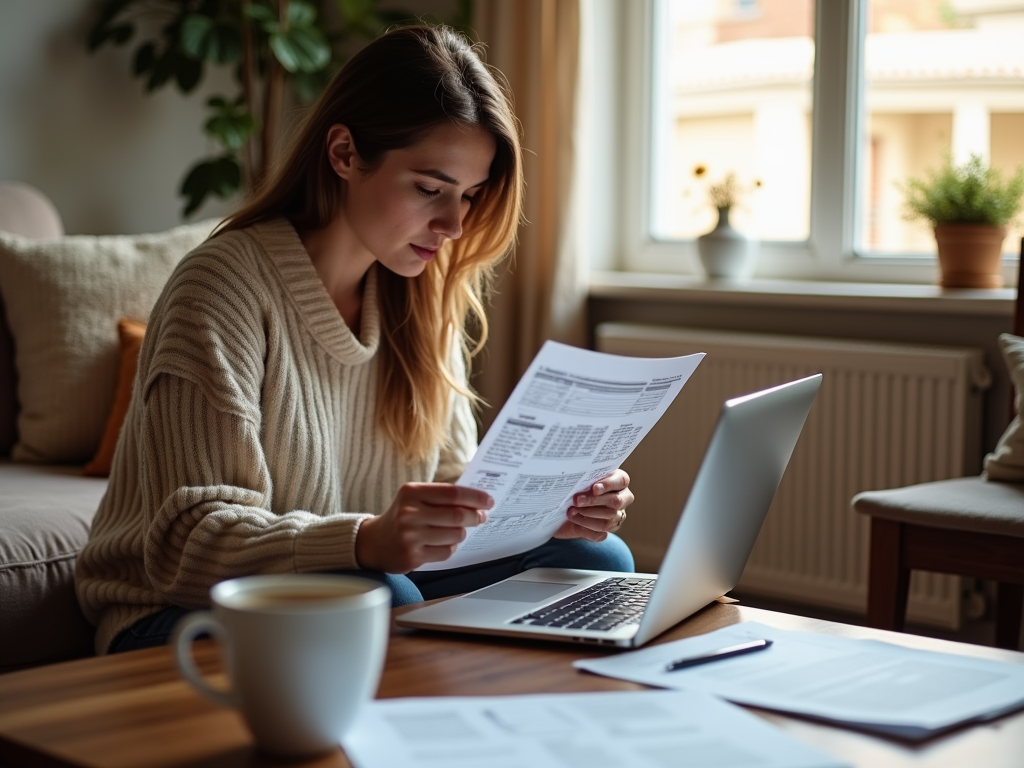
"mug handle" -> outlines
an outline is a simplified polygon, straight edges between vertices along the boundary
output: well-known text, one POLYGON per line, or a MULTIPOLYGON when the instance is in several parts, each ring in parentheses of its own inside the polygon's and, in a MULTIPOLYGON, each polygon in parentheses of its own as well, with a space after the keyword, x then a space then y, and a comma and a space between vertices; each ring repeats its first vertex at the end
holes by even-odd
POLYGON ((192 652, 192 644, 196 637, 205 632, 214 635, 222 647, 226 633, 223 626, 209 611, 196 611, 188 614, 175 626, 171 642, 178 671, 198 692, 220 705, 233 708, 238 706, 237 698, 233 690, 223 691, 213 688, 206 680, 196 665, 192 652))

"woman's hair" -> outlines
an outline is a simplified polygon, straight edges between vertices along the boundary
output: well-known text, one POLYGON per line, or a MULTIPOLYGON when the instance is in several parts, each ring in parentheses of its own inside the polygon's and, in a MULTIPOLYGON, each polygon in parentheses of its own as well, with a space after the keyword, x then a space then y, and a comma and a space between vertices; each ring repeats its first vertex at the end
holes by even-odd
POLYGON ((350 129, 358 155, 371 171, 379 167, 388 151, 414 145, 436 127, 447 123, 484 128, 495 140, 496 148, 487 183, 474 198, 459 240, 447 243, 418 278, 406 278, 382 268, 378 269, 378 295, 382 320, 377 423, 410 460, 420 459, 446 440, 452 387, 478 404, 480 399, 465 385, 460 371, 453 370, 452 344, 459 344, 466 362, 483 347, 489 331, 482 301, 493 276, 493 266, 511 247, 522 215, 523 173, 518 126, 503 76, 484 63, 473 46, 460 34, 444 26, 412 26, 390 30, 355 54, 336 75, 310 112, 273 177, 254 198, 226 221, 219 232, 243 228, 264 219, 286 216, 299 231, 324 227, 339 214, 345 194, 345 182, 334 173, 327 154, 327 134, 332 125, 343 124, 350 129), (478 329, 475 341, 466 329, 471 319, 478 329))

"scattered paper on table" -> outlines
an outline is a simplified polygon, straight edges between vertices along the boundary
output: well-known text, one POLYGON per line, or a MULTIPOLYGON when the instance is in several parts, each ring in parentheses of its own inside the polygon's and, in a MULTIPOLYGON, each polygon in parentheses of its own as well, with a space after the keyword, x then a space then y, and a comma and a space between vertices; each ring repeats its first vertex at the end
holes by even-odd
POLYGON ((467 529, 467 536, 450 559, 421 566, 420 570, 438 570, 467 566, 528 551, 548 541, 564 521, 574 495, 616 470, 669 407, 704 355, 698 354, 673 358, 631 358, 581 349, 549 341, 540 350, 493 423, 457 484, 487 491, 496 500, 484 525, 467 529))
POLYGON ((349 758, 357 768, 562 768, 795 768, 838 768, 847 764, 797 740, 753 714, 708 695, 696 692, 637 691, 485 697, 408 698, 372 701, 343 745, 349 758))
POLYGON ((574 667, 601 675, 666 688, 704 691, 736 703, 810 716, 918 741, 963 723, 990 719, 1024 707, 1024 665, 908 648, 896 644, 777 629, 755 622, 743 622, 700 636, 609 657, 574 661, 574 667), (769 649, 669 673, 664 666, 674 659, 762 637, 774 641, 769 649))

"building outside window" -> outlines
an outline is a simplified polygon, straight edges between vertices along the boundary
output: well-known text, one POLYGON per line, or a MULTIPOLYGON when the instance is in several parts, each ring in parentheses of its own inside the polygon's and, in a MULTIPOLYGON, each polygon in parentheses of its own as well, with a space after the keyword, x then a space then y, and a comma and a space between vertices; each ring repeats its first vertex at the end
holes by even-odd
MULTIPOLYGON (((828 206, 840 205, 848 225, 843 244, 846 256, 866 259, 934 255, 934 240, 927 224, 904 220, 901 183, 940 165, 947 151, 959 163, 975 153, 1008 175, 1024 162, 1024 3, 1020 0, 874 0, 851 4, 840 29, 850 37, 844 73, 828 55, 818 64, 819 88, 815 89, 816 45, 838 45, 838 40, 816 41, 815 0, 657 0, 651 13, 650 126, 647 227, 652 242, 687 242, 714 226, 715 212, 706 199, 706 185, 733 173, 744 192, 732 218, 735 225, 767 242, 797 247, 841 217, 828 206), (839 140, 815 134, 830 116, 815 121, 814 94, 833 84, 846 88, 850 109, 839 140), (841 173, 815 175, 813 163, 833 162, 841 173), (850 159, 843 164, 828 156, 846 148, 850 159), (814 153, 815 141, 830 141, 828 153, 814 153), (842 187, 841 195, 825 191, 825 186, 842 187)), ((1024 229, 1018 221, 1003 244, 1006 252, 1016 252, 1024 229)))
MULTIPOLYGON (((860 167, 858 250, 868 256, 874 253, 934 252, 934 240, 925 225, 908 223, 899 216, 903 198, 897 184, 909 176, 919 177, 940 163, 946 151, 959 163, 976 154, 1007 174, 1024 162, 1024 2, 989 0, 872 0, 868 9, 868 30, 865 43, 864 110, 865 114, 860 167)), ((1019 225, 1012 229, 1003 248, 1014 251, 1024 232, 1019 225)))

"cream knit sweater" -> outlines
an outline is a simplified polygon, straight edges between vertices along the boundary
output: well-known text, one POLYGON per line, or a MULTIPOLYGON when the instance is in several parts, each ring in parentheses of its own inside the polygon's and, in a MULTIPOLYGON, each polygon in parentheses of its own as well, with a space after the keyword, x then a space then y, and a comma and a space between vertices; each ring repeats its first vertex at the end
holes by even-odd
POLYGON ((476 428, 468 402, 453 392, 448 444, 420 463, 409 464, 375 424, 380 327, 374 266, 366 280, 359 339, 348 329, 321 282, 293 227, 284 219, 219 236, 195 249, 175 270, 151 314, 141 354, 131 406, 116 450, 109 484, 76 567, 76 589, 85 615, 97 626, 96 649, 103 654, 119 631, 170 604, 191 608, 207 607, 210 587, 220 580, 248 574, 357 569, 354 544, 361 520, 386 510, 403 482, 456 479, 476 448, 476 428))

